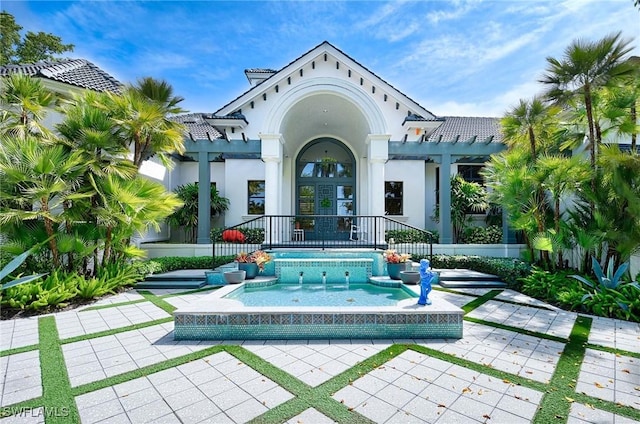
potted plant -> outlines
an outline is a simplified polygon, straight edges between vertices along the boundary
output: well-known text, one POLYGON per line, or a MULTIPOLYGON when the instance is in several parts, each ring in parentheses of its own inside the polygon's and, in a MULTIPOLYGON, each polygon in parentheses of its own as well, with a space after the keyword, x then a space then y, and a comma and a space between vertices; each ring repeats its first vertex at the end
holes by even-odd
POLYGON ((238 269, 246 271, 246 279, 252 279, 256 277, 258 273, 263 271, 265 264, 271 261, 271 257, 266 251, 258 250, 250 254, 246 252, 241 252, 236 255, 235 261, 238 262, 238 269))
POLYGON ((401 280, 400 272, 406 270, 410 259, 411 255, 406 253, 402 254, 398 253, 397 251, 392 249, 387 249, 383 254, 384 259, 387 265, 387 271, 390 278, 396 280, 401 280))

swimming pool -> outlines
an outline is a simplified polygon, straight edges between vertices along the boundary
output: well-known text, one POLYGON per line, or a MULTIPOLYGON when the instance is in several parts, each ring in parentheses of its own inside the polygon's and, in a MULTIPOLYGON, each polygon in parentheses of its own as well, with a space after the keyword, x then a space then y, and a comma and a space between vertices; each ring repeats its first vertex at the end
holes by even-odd
POLYGON ((383 287, 368 283, 360 284, 285 284, 279 283, 274 285, 255 287, 247 284, 228 294, 225 298, 239 301, 246 306, 272 307, 276 306, 281 307, 292 306, 296 307, 319 306, 339 307, 376 306, 394 306, 400 301, 407 299, 417 298, 416 294, 403 288, 403 286, 397 287, 383 287))
MULTIPOLYGON (((251 340, 306 339, 409 339, 462 338, 463 310, 441 298, 435 290, 430 296, 434 304, 427 306, 417 305, 417 293, 401 300, 393 300, 391 305, 373 306, 347 301, 348 305, 330 306, 305 306, 295 301, 282 305, 269 304, 260 306, 247 305, 233 297, 264 287, 278 285, 276 278, 260 278, 236 285, 225 286, 206 296, 192 305, 179 308, 174 312, 174 340, 251 340)), ((411 289, 394 280, 380 277, 371 277, 369 285, 377 285, 395 288, 401 292, 416 290, 416 285, 411 289)), ((328 282, 328 287, 341 285, 328 282)), ((309 288, 319 285, 310 283, 309 288)))

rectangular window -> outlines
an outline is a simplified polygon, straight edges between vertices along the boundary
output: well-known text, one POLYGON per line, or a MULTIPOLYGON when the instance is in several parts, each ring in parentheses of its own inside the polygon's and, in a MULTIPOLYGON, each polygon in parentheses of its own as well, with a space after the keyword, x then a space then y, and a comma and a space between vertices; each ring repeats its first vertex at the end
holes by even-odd
POLYGON ((458 174, 462 176, 465 181, 470 182, 475 182, 481 185, 484 185, 484 181, 480 173, 484 166, 482 165, 458 165, 458 174))
POLYGON ((403 215, 403 182, 391 182, 387 181, 385 184, 385 215, 403 215))
POLYGON ((265 211, 265 180, 249 180, 248 183, 248 214, 255 215, 264 215, 265 211))

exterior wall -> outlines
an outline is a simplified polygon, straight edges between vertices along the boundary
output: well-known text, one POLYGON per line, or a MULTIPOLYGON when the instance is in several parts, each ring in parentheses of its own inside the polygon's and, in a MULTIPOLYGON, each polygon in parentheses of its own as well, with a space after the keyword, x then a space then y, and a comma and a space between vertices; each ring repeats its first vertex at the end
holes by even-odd
MULTIPOLYGON (((272 109, 276 108, 288 92, 299 90, 301 86, 315 83, 311 80, 316 78, 342 80, 348 83, 352 88, 373 99, 386 120, 386 128, 390 130, 391 140, 402 140, 405 133, 402 124, 408 112, 421 112, 414 108, 409 110, 407 106, 401 105, 396 109, 396 101, 395 94, 390 91, 385 91, 383 83, 376 81, 372 84, 366 75, 357 72, 354 67, 343 64, 336 70, 336 58, 329 55, 325 62, 322 53, 313 61, 314 65, 308 63, 301 68, 295 68, 288 75, 291 79, 291 85, 287 81, 287 76, 283 76, 283 80, 266 81, 259 86, 264 88, 256 93, 252 109, 249 103, 242 107, 242 112, 247 118, 249 125, 242 131, 236 129, 234 133, 227 132, 227 136, 231 139, 242 139, 242 132, 250 139, 260 139, 260 133, 270 126, 268 120, 272 109), (266 100, 261 96, 257 93, 266 94, 266 100), (299 73, 299 69, 303 69, 303 77, 299 73), (351 78, 347 75, 351 69, 351 78), (274 88, 278 84, 278 93, 274 88), (363 83, 359 84, 362 77, 363 83)), ((323 84, 327 82, 318 80, 318 93, 327 92, 331 87, 323 84)), ((407 142, 417 141, 421 135, 414 132, 408 136, 407 142)))
POLYGON ((227 159, 224 171, 224 178, 227 183, 225 189, 225 195, 230 201, 230 206, 225 217, 225 225, 228 226, 239 224, 246 220, 253 218, 253 215, 248 215, 248 180, 264 180, 265 176, 264 163, 258 159, 227 159))
POLYGON ((426 180, 419 177, 425 174, 425 162, 418 160, 393 160, 387 162, 385 166, 385 181, 403 181, 403 216, 388 216, 389 218, 397 220, 419 228, 425 228, 424 210, 425 204, 425 188, 426 180))

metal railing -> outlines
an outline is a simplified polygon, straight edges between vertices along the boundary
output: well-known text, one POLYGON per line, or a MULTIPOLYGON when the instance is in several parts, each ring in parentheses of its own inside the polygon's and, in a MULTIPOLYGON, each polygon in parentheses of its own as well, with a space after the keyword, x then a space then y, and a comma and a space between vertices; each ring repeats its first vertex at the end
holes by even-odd
POLYGON ((261 249, 365 249, 394 249, 401 253, 408 253, 414 256, 432 258, 433 250, 433 233, 384 216, 302 215, 264 215, 228 228, 220 228, 212 230, 213 258, 224 256, 234 256, 241 252, 251 252, 261 249))

